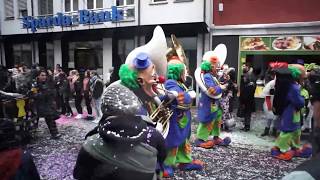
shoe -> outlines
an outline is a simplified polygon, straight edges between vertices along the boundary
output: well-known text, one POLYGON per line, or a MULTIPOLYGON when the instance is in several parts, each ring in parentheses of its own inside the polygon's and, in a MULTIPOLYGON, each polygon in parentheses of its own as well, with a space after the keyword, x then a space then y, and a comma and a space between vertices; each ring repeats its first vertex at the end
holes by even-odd
POLYGON ((261 135, 262 137, 266 136, 270 136, 269 135, 270 128, 266 127, 265 128, 265 129, 263 133, 261 135))
POLYGON ((75 118, 76 119, 82 119, 83 117, 83 115, 82 114, 78 114, 75 118))
POLYGON ((209 140, 205 141, 200 139, 198 139, 195 141, 195 145, 198 147, 205 148, 206 149, 210 149, 214 147, 214 143, 213 140, 209 140))
POLYGON ((308 128, 306 128, 301 132, 306 133, 310 133, 310 129, 308 128))
POLYGON ((178 166, 179 169, 183 171, 199 170, 202 170, 204 165, 204 163, 202 161, 198 160, 194 160, 190 163, 180 163, 178 166))
POLYGON ((245 127, 239 130, 243 131, 247 132, 250 131, 250 127, 245 127))
POLYGON ((276 128, 273 128, 272 131, 271 135, 276 138, 277 138, 279 134, 276 128))
POLYGON ((215 145, 226 146, 228 146, 231 142, 231 141, 230 137, 225 137, 227 138, 222 139, 218 137, 214 137, 213 141, 215 145))
POLYGON ((308 158, 311 157, 312 153, 312 146, 310 144, 306 144, 304 145, 303 146, 303 147, 299 149, 295 149, 293 150, 294 152, 294 157, 308 158))
POLYGON ((94 120, 95 119, 94 116, 90 115, 89 114, 86 118, 86 120, 94 120))
POLYGON ((59 139, 61 136, 61 134, 57 133, 59 134, 51 135, 51 139, 59 139))
POLYGON ((274 147, 271 149, 271 153, 272 157, 282 160, 288 161, 292 159, 294 157, 295 153, 293 150, 290 150, 286 152, 282 153, 279 149, 280 148, 274 147))
POLYGON ((271 156, 276 157, 274 156, 278 156, 281 152, 279 149, 280 148, 274 147, 271 149, 271 156))
POLYGON ((66 113, 65 116, 69 118, 71 118, 73 114, 71 113, 66 113))
POLYGON ((163 173, 163 177, 166 178, 173 177, 174 175, 174 171, 172 167, 170 166, 168 166, 164 165, 163 170, 164 168, 163 173))

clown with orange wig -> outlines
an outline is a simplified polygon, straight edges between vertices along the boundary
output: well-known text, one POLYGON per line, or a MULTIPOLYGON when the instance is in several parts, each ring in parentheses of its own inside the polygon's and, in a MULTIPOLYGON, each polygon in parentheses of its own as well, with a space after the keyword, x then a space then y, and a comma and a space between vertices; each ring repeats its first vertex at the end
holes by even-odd
POLYGON ((222 66, 226 58, 227 50, 225 45, 221 44, 216 47, 214 51, 209 51, 205 53, 203 57, 203 61, 200 68, 195 71, 195 75, 196 81, 201 90, 198 107, 198 115, 199 125, 197 129, 197 138, 195 142, 196 146, 208 149, 213 147, 215 145, 229 145, 231 141, 229 137, 222 139, 220 137, 220 132, 222 120, 222 110, 220 106, 220 100, 225 86, 220 84, 217 78, 217 73, 218 69, 222 66), (213 140, 208 138, 213 135, 213 140))
POLYGON ((174 35, 172 35, 172 40, 175 47, 171 48, 167 55, 168 63, 167 81, 165 83, 165 88, 169 93, 174 95, 175 97, 169 106, 173 113, 170 119, 170 125, 168 134, 165 140, 168 153, 166 158, 164 162, 164 166, 163 177, 173 177, 173 171, 176 166, 181 170, 201 170, 203 167, 203 162, 197 160, 193 160, 191 156, 191 146, 189 140, 191 133, 191 113, 190 109, 192 105, 193 100, 196 96, 195 91, 188 89, 185 84, 187 75, 188 75, 186 63, 186 58, 181 47, 177 41, 174 35))

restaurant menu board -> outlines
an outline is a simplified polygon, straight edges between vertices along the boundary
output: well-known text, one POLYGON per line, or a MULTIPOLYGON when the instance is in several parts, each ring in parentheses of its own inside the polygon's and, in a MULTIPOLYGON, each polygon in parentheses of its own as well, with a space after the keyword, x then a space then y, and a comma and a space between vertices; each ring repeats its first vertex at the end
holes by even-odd
POLYGON ((299 51, 320 51, 320 35, 315 35, 311 36, 286 36, 264 37, 241 37, 240 46, 240 50, 245 51, 299 51))
POLYGON ((257 50, 261 51, 266 50, 270 50, 269 43, 270 45, 270 38, 268 37, 243 37, 241 41, 241 50, 257 50))

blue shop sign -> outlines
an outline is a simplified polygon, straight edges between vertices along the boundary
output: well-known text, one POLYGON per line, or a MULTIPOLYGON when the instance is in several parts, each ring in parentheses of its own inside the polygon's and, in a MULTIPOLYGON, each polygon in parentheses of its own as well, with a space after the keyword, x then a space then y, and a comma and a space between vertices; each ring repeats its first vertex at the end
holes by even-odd
POLYGON ((63 13, 59 13, 58 12, 56 16, 51 16, 35 18, 31 16, 27 16, 23 17, 22 22, 23 20, 23 28, 27 29, 31 29, 32 32, 36 32, 38 28, 47 28, 55 26, 67 27, 78 24, 95 24, 112 21, 113 22, 117 22, 123 20, 123 10, 121 9, 117 9, 117 7, 116 6, 112 6, 110 11, 101 11, 97 12, 88 10, 80 10, 78 11, 78 15, 64 15, 63 13))

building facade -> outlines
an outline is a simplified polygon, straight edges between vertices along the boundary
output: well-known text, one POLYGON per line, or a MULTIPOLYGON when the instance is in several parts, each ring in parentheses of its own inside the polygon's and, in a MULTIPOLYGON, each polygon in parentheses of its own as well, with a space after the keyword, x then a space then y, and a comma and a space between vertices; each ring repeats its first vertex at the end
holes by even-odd
POLYGON ((135 48, 144 44, 150 40, 152 36, 153 30, 156 25, 161 25, 167 37, 174 33, 183 45, 187 55, 190 60, 190 70, 193 71, 199 64, 204 51, 209 50, 211 44, 208 25, 212 23, 212 2, 207 0, 106 0, 5 0, 0 1, 2 44, 1 48, 2 64, 12 68, 15 64, 22 63, 30 66, 35 63, 39 63, 43 67, 53 68, 55 64, 61 64, 64 69, 96 69, 105 79, 110 68, 118 69, 125 59, 129 52, 135 48))
POLYGON ((242 63, 249 62, 258 70, 262 78, 267 67, 267 63, 271 61, 286 61, 290 63, 294 63, 299 59, 303 59, 305 63, 320 63, 320 14, 317 9, 320 5, 320 1, 316 0, 307 0, 303 1, 295 0, 234 0, 230 1, 226 0, 213 0, 211 3, 213 11, 212 20, 210 27, 210 34, 212 38, 212 47, 215 47, 218 43, 223 43, 227 44, 228 50, 227 63, 234 67, 240 68, 242 63))

